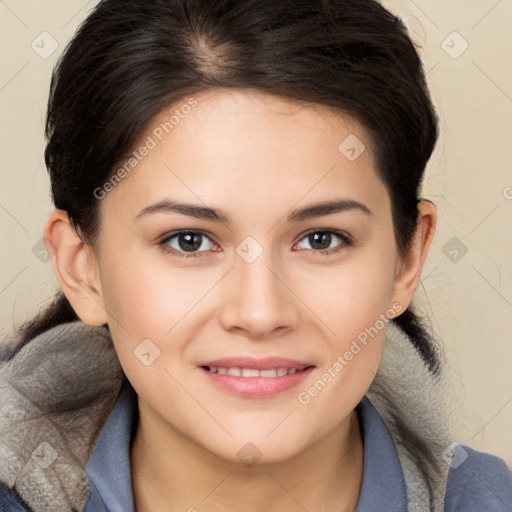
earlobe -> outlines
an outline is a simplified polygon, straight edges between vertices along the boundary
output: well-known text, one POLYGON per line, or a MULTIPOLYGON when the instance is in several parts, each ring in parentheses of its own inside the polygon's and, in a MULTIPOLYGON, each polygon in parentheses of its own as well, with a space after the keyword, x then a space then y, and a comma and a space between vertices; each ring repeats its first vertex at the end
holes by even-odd
POLYGON ((412 242, 411 247, 408 253, 399 263, 395 278, 391 303, 398 302, 402 305, 402 310, 405 311, 411 302, 419 281, 423 267, 435 233, 435 229, 437 221, 437 210, 434 204, 427 200, 423 200, 418 203, 418 220, 417 229, 412 242))
POLYGON ((98 269, 95 254, 91 247, 83 242, 78 235, 66 212, 62 210, 54 210, 49 216, 44 226, 43 235, 46 246, 51 258, 54 271, 61 288, 75 311, 81 320, 90 325, 103 325, 107 323, 108 317, 104 306, 98 269))

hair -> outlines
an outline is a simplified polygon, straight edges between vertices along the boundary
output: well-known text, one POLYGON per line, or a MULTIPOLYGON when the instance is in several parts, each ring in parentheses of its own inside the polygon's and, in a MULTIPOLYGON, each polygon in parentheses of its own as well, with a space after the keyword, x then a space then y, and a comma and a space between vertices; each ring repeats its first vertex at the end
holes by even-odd
MULTIPOLYGON (((52 197, 56 207, 66 211, 74 227, 86 243, 93 244, 100 230, 99 200, 93 192, 113 176, 116 167, 130 151, 149 123, 162 109, 203 91, 221 88, 251 88, 287 99, 316 103, 357 120, 369 133, 375 153, 376 169, 390 196, 395 239, 400 257, 407 254, 417 227, 419 194, 425 169, 438 137, 437 118, 429 94, 420 58, 402 22, 374 0, 215 0, 131 0, 103 0, 93 9, 63 53, 53 72, 47 111, 45 160, 50 176, 52 197)), ((440 366, 436 342, 410 307, 392 321, 407 335, 434 377, 439 374, 440 366)), ((35 336, 58 324, 79 319, 65 297, 60 291, 51 304, 20 329, 20 347, 35 336)))

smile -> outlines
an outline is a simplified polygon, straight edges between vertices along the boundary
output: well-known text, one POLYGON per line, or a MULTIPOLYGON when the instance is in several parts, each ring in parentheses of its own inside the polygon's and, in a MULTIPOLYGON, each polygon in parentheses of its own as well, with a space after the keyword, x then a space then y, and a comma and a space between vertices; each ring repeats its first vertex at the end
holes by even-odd
POLYGON ((212 373, 216 373, 220 375, 226 375, 249 378, 252 377, 258 377, 269 378, 282 377, 287 375, 291 375, 304 370, 299 368, 284 368, 262 369, 261 370, 254 368, 225 367, 210 366, 206 368, 212 373))
POLYGON ((277 357, 270 357, 259 359, 244 357, 231 357, 202 362, 198 368, 206 378, 206 382, 215 389, 227 394, 236 395, 245 398, 270 398, 303 384, 316 367, 316 366, 306 361, 301 361, 277 357))

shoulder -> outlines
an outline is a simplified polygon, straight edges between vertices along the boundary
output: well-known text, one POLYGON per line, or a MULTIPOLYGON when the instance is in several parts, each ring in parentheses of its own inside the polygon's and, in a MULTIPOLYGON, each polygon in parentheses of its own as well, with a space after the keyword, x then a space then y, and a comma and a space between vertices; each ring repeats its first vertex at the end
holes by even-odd
POLYGON ((88 326, 80 321, 57 325, 32 339, 17 351, 11 351, 7 342, 0 347, 0 510, 8 512, 39 510, 64 510, 65 504, 85 504, 89 494, 84 466, 100 431, 113 408, 125 378, 106 328, 88 326), (41 468, 50 466, 58 458, 60 463, 53 466, 50 478, 41 468))
POLYGON ((0 481, 0 510, 3 512, 32 512, 32 509, 27 506, 23 501, 19 495, 15 490, 10 488, 4 483, 0 481))
POLYGON ((497 512, 510 512, 512 508, 512 475, 510 470, 502 459, 490 454, 478 451, 464 445, 456 445, 448 475, 445 499, 445 512, 453 512, 457 511, 472 512, 490 511, 497 512))

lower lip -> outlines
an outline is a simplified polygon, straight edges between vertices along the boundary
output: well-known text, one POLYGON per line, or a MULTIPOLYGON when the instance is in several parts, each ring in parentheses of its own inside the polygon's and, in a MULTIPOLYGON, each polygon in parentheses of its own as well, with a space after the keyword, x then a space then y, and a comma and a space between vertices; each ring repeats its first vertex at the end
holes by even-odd
POLYGON ((243 397, 262 397, 273 396, 295 387, 302 383, 311 373, 315 367, 310 367, 305 370, 284 376, 274 377, 240 377, 224 374, 213 373, 204 368, 199 368, 212 383, 220 388, 243 397))

